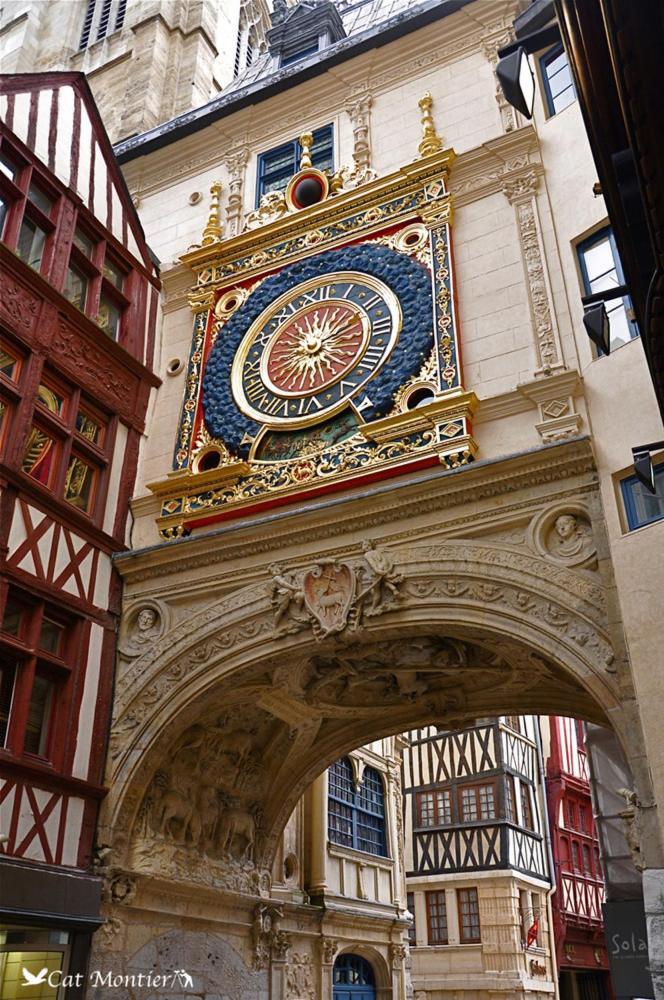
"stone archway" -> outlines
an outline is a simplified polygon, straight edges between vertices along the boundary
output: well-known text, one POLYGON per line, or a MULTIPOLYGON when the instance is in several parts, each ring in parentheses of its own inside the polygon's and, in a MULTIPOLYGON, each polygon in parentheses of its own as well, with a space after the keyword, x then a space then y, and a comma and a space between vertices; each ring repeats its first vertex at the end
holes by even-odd
MULTIPOLYGON (((215 811, 229 814, 222 826, 223 852, 237 839, 236 852, 244 867, 267 869, 278 835, 298 798, 319 772, 351 746, 431 721, 454 726, 481 716, 542 711, 576 715, 614 728, 624 744, 629 714, 629 692, 623 666, 611 647, 604 592, 596 576, 540 557, 526 556, 503 546, 449 540, 443 544, 396 547, 371 569, 365 552, 341 561, 322 560, 289 575, 276 566, 262 583, 240 589, 165 634, 126 671, 119 684, 111 747, 111 789, 105 809, 103 839, 113 847, 113 862, 124 869, 135 864, 135 838, 140 835, 149 846, 151 833, 180 845, 178 850, 206 845, 215 811), (301 597, 309 575, 333 566, 356 581, 338 628, 317 620, 301 597), (172 759, 186 775, 206 775, 191 818, 163 764, 172 759)), ((638 757, 640 748, 631 731, 629 753, 638 757)), ((259 888, 253 868, 250 887, 259 888)), ((154 844, 143 852, 154 858, 154 844)))

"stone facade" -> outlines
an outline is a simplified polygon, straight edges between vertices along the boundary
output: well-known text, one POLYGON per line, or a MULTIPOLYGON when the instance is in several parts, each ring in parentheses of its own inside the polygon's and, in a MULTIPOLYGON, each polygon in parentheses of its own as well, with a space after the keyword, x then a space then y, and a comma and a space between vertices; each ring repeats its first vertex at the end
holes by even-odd
MULTIPOLYGON (((532 125, 496 99, 495 58, 519 5, 482 0, 396 38, 268 91, 248 107, 228 103, 222 115, 153 150, 128 141, 119 152, 151 246, 163 263, 162 386, 155 395, 140 464, 131 552, 116 560, 126 595, 101 840, 106 847, 107 921, 95 951, 99 962, 146 964, 163 946, 207 983, 202 995, 215 996, 210 961, 232 969, 237 996, 328 997, 337 930, 328 930, 329 911, 306 901, 307 878, 283 898, 275 896, 274 868, 290 818, 324 768, 354 747, 436 721, 450 729, 503 712, 573 715, 613 727, 629 760, 641 812, 646 895, 653 897, 664 863, 658 804, 664 794, 664 747, 660 726, 656 595, 664 589, 664 569, 650 557, 664 531, 663 521, 628 532, 618 482, 630 472, 630 445, 659 436, 657 409, 638 338, 606 358, 594 358, 584 331, 576 243, 607 223, 602 200, 591 195, 595 176, 577 105, 549 119, 540 93, 532 125), (454 299, 463 359, 463 384, 479 401, 471 430, 478 459, 470 465, 432 467, 366 486, 349 481, 344 491, 194 529, 190 538, 159 544, 161 496, 147 486, 169 481, 185 393, 191 390, 192 314, 188 301, 198 252, 224 257, 228 239, 268 244, 287 213, 279 201, 256 205, 258 155, 328 123, 333 127, 335 165, 406 185, 423 141, 420 101, 430 91, 437 134, 457 153, 449 174, 451 201, 428 209, 427 232, 451 223, 454 242, 454 299), (340 627, 325 635, 284 596, 330 560, 345 566, 348 577, 370 579, 363 542, 373 541, 394 588, 380 591, 372 615, 356 589, 340 627), (223 820, 224 840, 208 852, 210 808, 223 820), (577 546, 562 547, 556 526, 561 518, 572 519, 577 546), (139 614, 153 611, 144 641, 139 637, 139 614), (221 210, 210 213, 207 192, 214 183, 221 210), (616 409, 628 390, 638 407, 616 409), (186 802, 177 783, 190 776, 186 802), (214 802, 205 781, 215 775, 214 802)), ((391 900, 389 935, 361 906, 352 915, 357 950, 374 964, 379 997, 407 995, 399 906, 391 900)), ((215 300, 210 289, 192 288, 196 323, 204 323, 215 300)), ((486 899, 513 916, 513 903, 494 885, 486 899)))

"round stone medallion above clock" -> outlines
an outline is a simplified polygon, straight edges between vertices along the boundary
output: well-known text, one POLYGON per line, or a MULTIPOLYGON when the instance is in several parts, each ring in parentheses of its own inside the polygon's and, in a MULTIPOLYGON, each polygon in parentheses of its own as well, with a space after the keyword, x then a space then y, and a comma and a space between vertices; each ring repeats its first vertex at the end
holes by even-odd
POLYGON ((222 328, 209 356, 203 381, 203 409, 208 430, 242 458, 248 455, 250 444, 262 427, 294 430, 323 422, 350 406, 361 421, 374 420, 389 413, 395 394, 406 379, 419 370, 433 345, 431 276, 428 270, 414 259, 383 246, 363 245, 334 250, 291 265, 264 280, 222 328))

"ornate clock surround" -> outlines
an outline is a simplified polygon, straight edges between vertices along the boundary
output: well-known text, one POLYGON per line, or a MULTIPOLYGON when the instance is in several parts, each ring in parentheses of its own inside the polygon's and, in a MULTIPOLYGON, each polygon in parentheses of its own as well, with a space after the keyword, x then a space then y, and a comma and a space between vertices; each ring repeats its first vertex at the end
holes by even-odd
POLYGON ((469 463, 477 452, 469 424, 478 400, 462 386, 453 285, 451 245, 452 206, 446 180, 455 154, 447 149, 427 155, 391 175, 328 198, 228 240, 216 239, 182 256, 197 276, 190 297, 195 322, 172 474, 149 487, 161 499, 160 532, 163 538, 178 537, 205 524, 348 486, 352 479, 382 478, 440 462, 450 469, 469 463), (336 354, 327 348, 334 341, 336 354))

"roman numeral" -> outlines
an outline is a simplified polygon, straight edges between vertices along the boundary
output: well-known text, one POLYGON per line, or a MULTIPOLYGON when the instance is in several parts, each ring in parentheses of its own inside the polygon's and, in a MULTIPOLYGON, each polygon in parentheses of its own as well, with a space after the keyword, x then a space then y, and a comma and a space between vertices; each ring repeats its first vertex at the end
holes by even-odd
POLYGON ((372 323, 372 338, 377 335, 384 335, 390 332, 392 323, 390 315, 374 320, 372 323))
POLYGON ((362 360, 358 366, 358 370, 363 371, 371 371, 380 360, 383 353, 382 349, 378 346, 370 345, 366 350, 362 360))
POLYGON ((312 292, 303 293, 300 298, 306 303, 314 303, 330 298, 330 286, 321 286, 312 292))
POLYGON ((287 319, 296 311, 296 307, 292 303, 288 303, 278 313, 273 316, 273 318, 277 323, 279 325, 287 319))
POLYGON ((245 361, 244 370, 244 374, 245 378, 249 378, 253 376, 258 376, 260 369, 260 358, 252 361, 245 361))
POLYGON ((357 411, 360 412, 372 406, 373 404, 369 396, 365 395, 361 401, 356 404, 357 411))
POLYGON ((363 304, 365 309, 368 311, 378 304, 383 300, 377 295, 375 294, 363 304))
POLYGON ((357 388, 357 383, 350 382, 345 380, 341 380, 339 385, 340 391, 340 395, 344 395, 348 391, 357 388))
POLYGON ((265 408, 265 412, 274 417, 281 409, 284 417, 288 416, 288 404, 286 400, 282 400, 277 397, 273 397, 271 402, 265 408))
POLYGON ((311 410, 314 405, 319 410, 323 407, 316 396, 312 396, 310 397, 301 399, 298 410, 298 416, 306 415, 311 412, 311 410))

